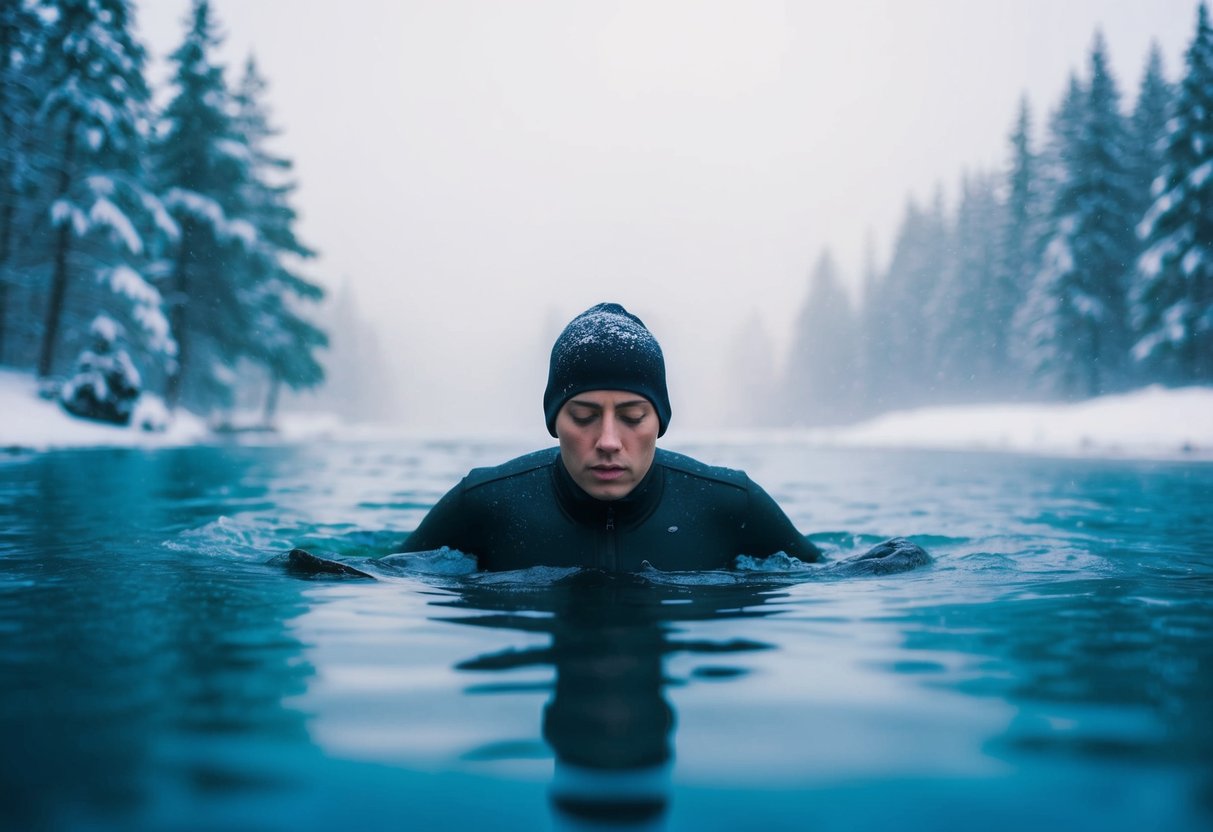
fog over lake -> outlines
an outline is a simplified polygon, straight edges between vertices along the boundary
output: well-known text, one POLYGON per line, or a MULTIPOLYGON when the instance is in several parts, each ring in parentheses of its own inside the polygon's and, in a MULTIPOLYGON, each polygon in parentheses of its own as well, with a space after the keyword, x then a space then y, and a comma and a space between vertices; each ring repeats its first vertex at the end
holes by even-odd
MULTIPOLYGON (((934 2, 775 3, 351 2, 340 10, 320 0, 214 0, 214 13, 228 37, 221 54, 233 73, 252 50, 270 84, 267 101, 282 132, 277 148, 295 162, 301 237, 322 252, 308 273, 333 288, 347 281, 395 374, 382 383, 401 392, 400 418, 421 428, 532 428, 541 436, 539 401, 552 337, 573 314, 600 300, 617 300, 644 318, 666 347, 677 426, 711 425, 730 392, 723 371, 745 325, 758 326, 770 338, 776 365, 782 362, 815 258, 829 247, 847 284, 857 289, 869 246, 878 265, 885 264, 909 195, 929 204, 938 187, 951 208, 964 172, 1002 170, 1020 97, 1028 94, 1038 144, 1072 72, 1082 72, 1096 28, 1104 33, 1113 72, 1127 104, 1135 94, 1152 38, 1161 46, 1168 76, 1176 78, 1196 13, 1193 0, 981 3, 934 2)), ((187 0, 158 0, 138 5, 139 25, 154 58, 152 80, 166 77, 164 58, 181 40, 187 0)))

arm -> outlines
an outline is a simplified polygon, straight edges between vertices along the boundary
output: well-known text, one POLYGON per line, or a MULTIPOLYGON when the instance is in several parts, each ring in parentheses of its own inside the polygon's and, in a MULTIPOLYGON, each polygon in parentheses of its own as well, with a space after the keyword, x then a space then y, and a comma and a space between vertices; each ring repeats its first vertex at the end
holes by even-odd
POLYGON ((467 535, 468 524, 463 505, 464 481, 461 481, 441 498, 431 509, 419 525, 402 544, 399 551, 404 552, 432 551, 445 546, 467 553, 471 551, 471 543, 467 535))
POLYGON ((749 547, 744 553, 760 557, 782 551, 805 562, 816 562, 822 559, 822 551, 798 531, 786 514, 766 491, 747 477, 747 490, 749 502, 746 542, 749 547))

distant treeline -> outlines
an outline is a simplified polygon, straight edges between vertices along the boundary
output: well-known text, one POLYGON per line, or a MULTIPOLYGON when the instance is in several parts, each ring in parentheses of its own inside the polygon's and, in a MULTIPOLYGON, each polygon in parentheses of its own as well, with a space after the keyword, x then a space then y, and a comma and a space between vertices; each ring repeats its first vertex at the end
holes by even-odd
POLYGON ((299 264, 315 254, 296 237, 289 162, 266 147, 273 134, 264 103, 265 84, 251 57, 234 89, 213 59, 219 36, 207 1, 195 0, 183 42, 170 57, 173 72, 167 106, 157 111, 145 75, 146 51, 133 34, 133 4, 127 0, 4 0, 0 5, 0 364, 32 369, 49 380, 67 373, 98 332, 115 334, 141 374, 144 388, 162 394, 170 407, 181 405, 200 412, 226 406, 252 385, 265 393, 269 410, 281 384, 298 389, 320 384, 325 374, 315 354, 328 340, 301 308, 321 298, 322 290, 299 273, 299 264))
POLYGON ((1132 108, 1124 108, 1101 35, 1096 34, 1083 77, 1072 76, 1064 98, 1051 114, 1043 147, 1034 147, 1029 104, 1024 100, 1010 136, 1010 162, 1005 172, 964 175, 954 213, 946 211, 939 195, 928 206, 909 200, 886 270, 868 266, 860 306, 854 309, 828 253, 822 255, 811 275, 809 293, 797 323, 785 378, 767 393, 785 423, 813 424, 926 403, 1045 397, 1082 398, 1149 383, 1176 385, 1213 382, 1213 43, 1206 7, 1202 2, 1180 81, 1168 83, 1157 45, 1152 49, 1132 108))

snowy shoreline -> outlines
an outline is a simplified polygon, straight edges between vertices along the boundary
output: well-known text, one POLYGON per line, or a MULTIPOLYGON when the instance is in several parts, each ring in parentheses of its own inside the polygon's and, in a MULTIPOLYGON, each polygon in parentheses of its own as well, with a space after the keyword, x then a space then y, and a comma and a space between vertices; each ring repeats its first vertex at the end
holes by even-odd
POLYGON ((151 432, 81 419, 67 413, 59 403, 41 398, 38 394, 36 381, 31 374, 8 370, 0 370, 0 448, 11 450, 45 450, 73 447, 158 447, 186 445, 204 441, 210 433, 203 420, 190 414, 179 414, 163 431, 151 432))
MULTIPOLYGON (((1195 387, 1173 389, 1151 386, 1137 391, 1070 404, 992 404, 940 406, 888 413, 855 425, 845 427, 751 431, 680 432, 679 442, 739 442, 772 441, 801 442, 830 447, 996 452, 1069 457, 1213 461, 1213 388, 1195 387)), ((36 451, 80 447, 164 447, 229 442, 233 437, 214 432, 201 417, 180 412, 163 432, 149 432, 86 421, 69 415, 57 403, 40 398, 32 375, 0 369, 0 449, 36 451)), ((418 431, 386 426, 344 424, 334 417, 300 414, 284 416, 277 432, 257 440, 287 443, 318 438, 360 440, 426 436, 418 431)))
POLYGON ((1195 387, 1173 389, 1151 386, 1128 393, 1111 395, 1076 403, 1016 403, 938 406, 884 414, 854 426, 809 432, 817 442, 846 447, 905 448, 958 451, 963 450, 1028 454, 1045 456, 1213 461, 1213 388, 1195 387))

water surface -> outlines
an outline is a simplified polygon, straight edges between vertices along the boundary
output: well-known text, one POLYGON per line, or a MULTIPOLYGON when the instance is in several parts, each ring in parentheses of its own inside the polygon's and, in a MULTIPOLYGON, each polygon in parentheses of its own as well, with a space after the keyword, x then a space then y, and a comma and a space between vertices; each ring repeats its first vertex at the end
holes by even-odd
POLYGON ((407 828, 575 829, 587 817, 625 828, 686 829, 1207 829, 1213 820, 1213 464, 1035 459, 994 455, 836 451, 777 443, 667 445, 714 463, 743 467, 836 559, 858 552, 892 534, 908 535, 936 556, 933 565, 901 575, 845 578, 829 570, 603 578, 592 573, 392 574, 380 582, 300 579, 270 562, 274 554, 299 544, 354 560, 388 553, 465 470, 531 449, 511 442, 414 441, 15 454, 0 457, 0 821, 11 829, 324 829, 364 822, 407 828))

